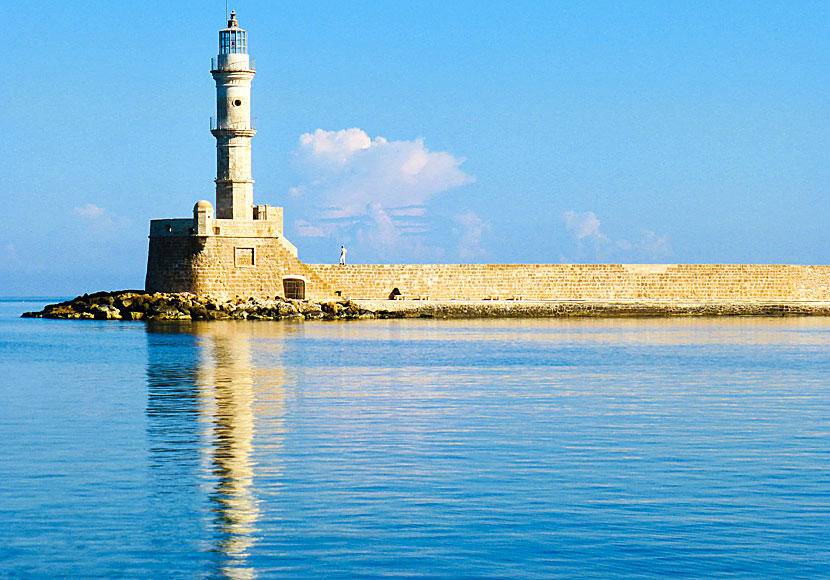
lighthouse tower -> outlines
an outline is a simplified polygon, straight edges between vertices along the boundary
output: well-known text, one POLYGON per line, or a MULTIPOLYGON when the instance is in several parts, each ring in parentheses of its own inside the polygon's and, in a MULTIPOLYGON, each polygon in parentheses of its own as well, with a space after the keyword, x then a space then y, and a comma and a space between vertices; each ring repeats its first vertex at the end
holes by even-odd
MULTIPOLYGON (((211 71, 216 87, 216 116, 211 118, 211 131, 216 139, 217 171, 215 180, 216 206, 203 199, 196 203, 191 218, 151 219, 147 273, 144 286, 148 292, 184 292, 221 297, 234 296, 282 296, 300 299, 305 297, 305 282, 312 279, 312 272, 297 259, 297 248, 283 237, 283 208, 269 205, 254 205, 251 169, 251 140, 256 133, 251 117, 251 83, 256 72, 247 51, 247 33, 239 27, 235 12, 231 12, 226 28, 219 31, 219 53, 212 61, 211 71)), ((334 295, 322 280, 314 278, 317 295, 329 296, 334 295)))
POLYGON ((257 131, 251 121, 251 84, 255 74, 253 65, 247 52, 247 32, 238 26, 235 12, 231 12, 226 28, 219 32, 219 55, 212 60, 211 74, 215 80, 217 104, 216 117, 211 119, 211 131, 217 140, 216 219, 253 220, 253 180, 251 176, 251 139, 257 131))

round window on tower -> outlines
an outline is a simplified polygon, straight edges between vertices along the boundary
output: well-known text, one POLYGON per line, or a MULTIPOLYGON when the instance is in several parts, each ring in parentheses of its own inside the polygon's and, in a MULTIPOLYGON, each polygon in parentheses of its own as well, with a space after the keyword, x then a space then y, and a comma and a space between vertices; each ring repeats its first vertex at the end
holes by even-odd
POLYGON ((242 100, 240 99, 236 99, 233 101, 233 105, 236 106, 241 106, 242 102, 242 100))

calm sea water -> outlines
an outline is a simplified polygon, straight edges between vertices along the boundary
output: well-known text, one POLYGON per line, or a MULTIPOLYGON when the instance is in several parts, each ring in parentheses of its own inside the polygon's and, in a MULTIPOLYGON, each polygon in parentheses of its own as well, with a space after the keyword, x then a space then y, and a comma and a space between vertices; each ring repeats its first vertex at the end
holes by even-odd
POLYGON ((132 323, 17 319, 18 314, 43 304, 0 301, 0 523, 0 578, 664 578, 830 578, 830 319, 791 319, 439 321, 132 323))

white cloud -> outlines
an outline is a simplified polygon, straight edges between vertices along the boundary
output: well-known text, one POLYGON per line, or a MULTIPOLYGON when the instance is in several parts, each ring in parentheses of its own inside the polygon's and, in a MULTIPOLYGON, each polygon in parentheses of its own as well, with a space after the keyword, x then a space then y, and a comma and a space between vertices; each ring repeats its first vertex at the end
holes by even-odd
POLYGON ((124 228, 129 224, 129 220, 124 217, 118 216, 112 212, 93 203, 88 203, 83 206, 73 208, 71 214, 84 223, 85 230, 85 234, 93 233, 102 234, 106 234, 111 232, 118 228, 124 228))
MULTIPOLYGON (((301 148, 306 149, 313 157, 342 165, 347 164, 354 152, 371 148, 373 143, 371 138, 363 131, 357 128, 337 131, 326 131, 318 128, 313 134, 307 133, 300 136, 300 142, 301 148)), ((385 144, 386 140, 379 137, 375 141, 380 144, 385 144)))
MULTIPOLYGON (((613 240, 600 230, 601 222, 593 211, 580 212, 572 211, 563 212, 565 227, 576 244, 576 259, 582 260, 629 262, 654 261, 672 255, 673 251, 667 237, 661 236, 650 230, 645 230, 640 241, 634 242, 624 239, 613 240)), ((572 261, 565 259, 561 261, 572 261)))
POLYGON ((417 247, 434 256, 434 248, 414 239, 429 231, 428 202, 436 195, 476 180, 460 168, 465 160, 446 152, 428 150, 422 137, 408 141, 391 141, 381 137, 370 138, 368 134, 358 128, 337 131, 318 130, 300 136, 298 149, 294 153, 295 164, 300 173, 301 182, 288 190, 291 196, 303 200, 306 207, 312 208, 307 220, 295 222, 299 235, 309 237, 335 237, 369 245, 379 254, 384 253, 395 259, 395 248, 405 253, 417 247))
POLYGON ((421 206, 409 206, 411 207, 392 208, 388 210, 389 215, 400 217, 408 216, 415 217, 423 216, 426 212, 425 208, 421 206))
POLYGON ((666 236, 660 236, 652 231, 645 231, 641 240, 636 246, 647 255, 657 258, 669 256, 673 254, 673 250, 666 236))
POLYGON ((74 214, 81 217, 95 220, 103 218, 109 215, 108 211, 92 203, 88 203, 82 207, 76 207, 72 210, 74 214))
POLYGON ((381 137, 371 138, 359 128, 337 131, 325 131, 321 129, 301 135, 299 148, 294 155, 305 182, 291 189, 292 195, 310 197, 313 203, 330 208, 322 217, 335 218, 367 215, 369 204, 380 204, 385 208, 397 208, 422 205, 433 195, 473 182, 474 178, 459 168, 465 161, 446 152, 433 152, 426 148, 422 138, 409 141, 389 141, 381 137))
POLYGON ((578 242, 586 238, 594 238, 599 240, 608 241, 607 236, 600 232, 600 222, 595 213, 591 211, 583 212, 568 211, 563 214, 566 229, 572 234, 578 242))
POLYGON ((460 258, 465 261, 481 257, 485 252, 482 246, 482 240, 484 235, 490 228, 489 224, 485 222, 472 211, 467 211, 455 217, 456 226, 454 229, 459 241, 458 246, 458 253, 460 258))
POLYGON ((355 261, 378 260, 403 263, 425 261, 439 261, 443 255, 443 250, 436 245, 428 243, 431 239, 423 235, 429 228, 418 222, 396 220, 379 204, 371 204, 368 208, 366 217, 350 230, 354 247, 353 254, 355 261))
POLYGON ((316 226, 305 220, 295 220, 295 226, 300 237, 327 237, 328 234, 320 227, 316 226))
POLYGON ((371 203, 368 208, 368 214, 371 221, 371 226, 366 233, 366 238, 371 244, 381 247, 388 247, 400 244, 401 234, 398 230, 394 221, 388 214, 380 203, 371 203))

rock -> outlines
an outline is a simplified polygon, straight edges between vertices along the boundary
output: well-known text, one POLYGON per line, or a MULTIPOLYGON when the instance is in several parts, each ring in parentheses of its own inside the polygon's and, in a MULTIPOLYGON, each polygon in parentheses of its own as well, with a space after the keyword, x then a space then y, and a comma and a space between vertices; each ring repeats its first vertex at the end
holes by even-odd
POLYGON ((190 318, 189 313, 187 314, 181 312, 173 306, 165 303, 158 303, 154 305, 153 314, 148 317, 155 319, 173 319, 190 318))
POLYGON ((284 317, 293 316, 300 313, 295 305, 289 302, 280 302, 278 306, 278 312, 280 316, 286 316, 284 317))
POLYGON ((102 302, 91 307, 90 314, 97 320, 118 320, 122 319, 120 311, 112 305, 102 302))
POLYGON ((208 319, 208 312, 206 308, 201 304, 197 304, 190 309, 190 315, 193 320, 203 320, 208 319))
POLYGON ((160 293, 148 294, 138 291, 123 291, 119 292, 101 292, 79 296, 70 301, 49 305, 40 312, 27 312, 21 316, 29 318, 90 319, 105 320, 166 320, 170 319, 189 320, 220 320, 224 319, 255 320, 299 319, 372 318, 376 316, 374 312, 360 308, 358 304, 350 301, 332 301, 320 304, 311 301, 279 298, 236 297, 223 301, 207 296, 199 297, 189 293, 171 294, 160 293))
POLYGON ((320 304, 308 301, 292 301, 291 303, 295 305, 299 312, 306 316, 310 314, 318 314, 322 315, 323 311, 320 304))
POLYGON ((326 302, 321 304, 321 308, 324 313, 333 316, 337 316, 342 313, 343 307, 340 303, 334 302, 326 302))
POLYGON ((56 307, 49 309, 47 306, 47 317, 52 318, 70 318, 78 313, 72 305, 57 305, 56 307))

